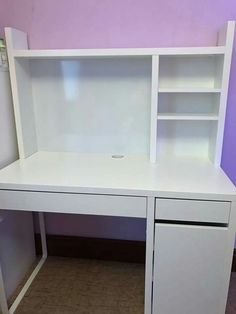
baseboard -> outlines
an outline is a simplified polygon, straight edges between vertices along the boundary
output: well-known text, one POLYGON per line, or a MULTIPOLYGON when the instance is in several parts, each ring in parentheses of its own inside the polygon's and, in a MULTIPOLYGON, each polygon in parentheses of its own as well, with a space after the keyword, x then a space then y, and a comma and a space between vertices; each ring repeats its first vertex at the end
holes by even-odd
MULTIPOLYGON (((75 258, 87 258, 91 259, 108 260, 125 262, 145 263, 145 241, 139 241, 117 240, 111 239, 91 238, 83 237, 67 236, 57 235, 47 235, 47 239, 48 253, 51 256, 74 257, 75 258)), ((35 234, 36 252, 39 256, 41 253, 41 240, 39 234, 35 234)))
MULTIPOLYGON (((74 257, 75 258, 87 258, 104 260, 108 260, 128 262, 145 263, 145 242, 141 241, 131 241, 123 240, 105 239, 97 238, 79 237, 73 236, 51 235, 47 235, 47 239, 48 253, 51 256, 74 257)), ((39 234, 35 234, 36 252, 39 256, 41 253, 41 240, 39 234)), ((232 271, 236 273, 236 250, 235 248, 232 266, 232 271)))
POLYGON ((234 249, 233 261, 232 266, 232 272, 236 272, 236 249, 234 249))

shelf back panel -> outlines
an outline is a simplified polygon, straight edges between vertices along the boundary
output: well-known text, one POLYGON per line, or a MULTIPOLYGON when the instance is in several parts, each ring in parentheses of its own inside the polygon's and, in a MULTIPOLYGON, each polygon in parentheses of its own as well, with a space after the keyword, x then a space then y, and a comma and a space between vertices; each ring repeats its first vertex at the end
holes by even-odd
POLYGON ((51 151, 65 151, 83 153, 139 154, 149 154, 150 120, 151 88, 151 57, 138 57, 134 58, 124 57, 122 58, 103 58, 64 60, 31 60, 31 67, 32 87, 38 145, 38 150, 51 151))

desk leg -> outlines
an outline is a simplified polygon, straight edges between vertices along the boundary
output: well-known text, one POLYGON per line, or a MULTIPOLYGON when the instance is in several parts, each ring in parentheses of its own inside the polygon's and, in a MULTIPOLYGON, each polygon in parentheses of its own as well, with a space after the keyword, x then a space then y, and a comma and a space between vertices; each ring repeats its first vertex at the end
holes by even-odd
POLYGON ((28 289, 37 275, 40 270, 45 262, 47 258, 47 252, 46 237, 45 224, 44 219, 44 215, 43 213, 39 213, 39 222, 40 230, 42 245, 42 257, 37 265, 29 278, 18 295, 14 302, 10 308, 9 311, 5 312, 2 313, 5 314, 13 314, 22 300, 26 293, 28 289))
POLYGON ((153 260, 154 238, 154 220, 155 202, 155 198, 153 197, 148 197, 147 200, 147 210, 146 231, 146 257, 145 270, 146 268, 145 277, 145 304, 144 313, 147 314, 151 314, 152 312, 152 300, 153 278, 153 260))
POLYGON ((39 217, 40 234, 41 238, 42 252, 42 257, 46 259, 48 255, 47 250, 46 233, 45 226, 44 213, 40 212, 38 213, 39 217))

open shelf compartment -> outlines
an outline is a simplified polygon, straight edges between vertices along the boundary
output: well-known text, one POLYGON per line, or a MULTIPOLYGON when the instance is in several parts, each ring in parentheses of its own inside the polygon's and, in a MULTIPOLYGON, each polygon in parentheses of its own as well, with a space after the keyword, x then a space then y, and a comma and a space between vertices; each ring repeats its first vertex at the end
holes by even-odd
POLYGON ((20 59, 16 60, 16 69, 19 105, 24 149, 26 157, 37 151, 74 152, 84 154, 88 153, 105 154, 120 154, 124 155, 135 154, 148 155, 149 149, 149 140, 151 68, 151 57, 133 57, 94 58, 86 59, 82 58, 70 59, 49 59, 35 60, 20 59))
POLYGON ((218 120, 220 96, 219 95, 202 93, 196 94, 186 94, 182 93, 170 94, 160 94, 158 98, 158 119, 161 120, 208 120, 218 120))
POLYGON ((194 89, 202 89, 203 92, 205 88, 207 91, 212 89, 212 93, 216 88, 216 92, 221 88, 222 80, 222 76, 223 64, 224 56, 220 55, 195 55, 191 56, 184 55, 186 56, 160 56, 159 84, 160 91, 171 91, 171 89, 178 89, 194 91, 194 89))
POLYGON ((158 158, 161 157, 169 158, 182 157, 194 157, 204 159, 208 159, 214 162, 215 147, 216 141, 217 121, 177 121, 179 120, 168 121, 160 120, 157 124, 157 154, 158 158))

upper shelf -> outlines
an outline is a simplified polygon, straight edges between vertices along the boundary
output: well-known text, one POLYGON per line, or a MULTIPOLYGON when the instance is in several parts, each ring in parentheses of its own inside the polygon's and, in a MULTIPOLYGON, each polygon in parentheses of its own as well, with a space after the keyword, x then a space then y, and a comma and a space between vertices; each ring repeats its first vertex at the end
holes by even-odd
POLYGON ((90 57, 96 57, 129 56, 151 56, 156 54, 161 55, 223 55, 225 52, 225 46, 218 46, 216 47, 194 47, 172 48, 130 48, 108 49, 67 49, 45 50, 38 50, 16 49, 12 50, 13 57, 18 58, 36 59, 65 58, 90 57))

